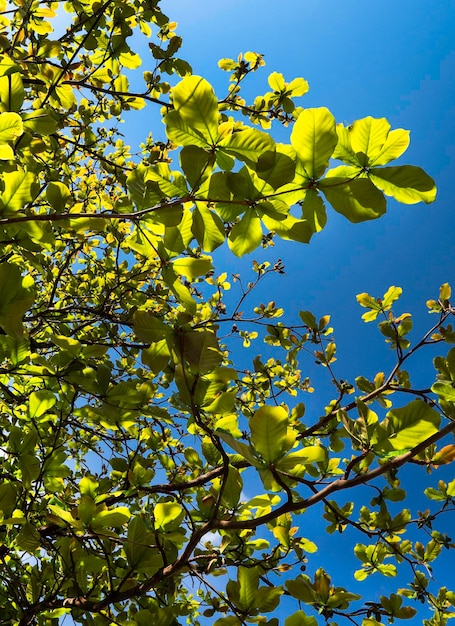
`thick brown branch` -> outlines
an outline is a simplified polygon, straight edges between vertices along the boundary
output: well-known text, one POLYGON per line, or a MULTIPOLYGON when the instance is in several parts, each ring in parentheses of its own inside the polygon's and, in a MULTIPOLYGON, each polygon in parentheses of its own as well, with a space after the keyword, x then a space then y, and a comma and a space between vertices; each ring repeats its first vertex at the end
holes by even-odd
POLYGON ((407 452, 392 459, 370 471, 364 474, 358 474, 354 477, 350 479, 338 479, 323 488, 312 496, 303 500, 286 503, 267 514, 250 520, 241 521, 233 520, 219 520, 215 527, 224 530, 241 529, 254 529, 275 519, 284 513, 301 511, 314 505, 338 491, 349 489, 358 485, 368 483, 382 475, 392 470, 397 469, 404 465, 421 452, 447 435, 455 431, 455 422, 450 422, 442 429, 407 452))

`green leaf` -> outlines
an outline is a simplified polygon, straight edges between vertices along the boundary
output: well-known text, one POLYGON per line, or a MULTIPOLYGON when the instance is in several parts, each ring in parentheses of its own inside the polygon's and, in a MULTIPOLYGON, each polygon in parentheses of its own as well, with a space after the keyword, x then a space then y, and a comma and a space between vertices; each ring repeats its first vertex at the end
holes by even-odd
POLYGON ((179 504, 175 502, 163 502, 156 504, 153 510, 156 528, 158 528, 166 531, 170 531, 178 529, 184 517, 185 512, 179 504))
POLYGON ((91 526, 94 530, 102 528, 116 528, 122 526, 127 523, 131 516, 130 510, 126 507, 118 507, 111 510, 100 511, 92 520, 91 526))
POLYGON ((288 422, 288 415, 285 409, 279 406, 268 406, 264 405, 255 412, 249 423, 251 431, 251 442, 254 448, 262 457, 267 463, 276 462, 282 455, 287 434, 288 422))
POLYGON ((206 251, 211 252, 224 243, 226 236, 223 222, 216 214, 201 203, 198 203, 193 212, 193 217, 192 232, 202 249, 206 251))
POLYGON ((18 548, 27 552, 33 555, 40 546, 41 539, 39 534, 35 527, 27 521, 22 527, 19 533, 16 538, 16 544, 18 548))
POLYGON ((386 141, 391 126, 385 118, 378 119, 370 117, 367 117, 360 120, 356 120, 349 129, 350 140, 353 152, 355 153, 359 163, 363 166, 368 166, 376 158, 381 154, 382 148, 386 141))
POLYGON ((257 460, 253 453, 251 446, 248 445, 237 439, 230 434, 221 430, 217 430, 216 435, 222 439, 234 450, 245 459, 253 466, 258 465, 257 460))
POLYGON ((130 197, 139 210, 152 207, 160 201, 163 196, 156 183, 148 180, 148 174, 150 167, 139 165, 128 176, 126 182, 130 197))
POLYGON ((6 143, 10 141, 14 141, 23 134, 23 123, 21 117, 17 113, 11 112, 4 112, 0 114, 0 143, 6 143))
POLYGON ((135 334, 143 341, 152 343, 171 336, 173 332, 173 329, 158 318, 144 311, 136 311, 133 316, 133 325, 135 334))
POLYGON ((218 143, 218 150, 234 157, 244 162, 250 167, 254 169, 258 161, 262 155, 275 151, 275 143, 270 135, 253 128, 246 128, 226 137, 218 143))
POLYGON ((22 317, 34 302, 34 283, 33 279, 30 275, 22 277, 19 269, 16 265, 9 263, 4 263, 0 265, 0 326, 4 329, 7 334, 16 339, 22 339, 24 332, 22 321, 22 317))
POLYGON ((187 196, 188 192, 185 179, 180 172, 172 172, 167 163, 158 163, 147 169, 146 179, 155 182, 164 196, 170 198, 174 197, 178 198, 187 196))
POLYGON ((28 406, 29 417, 32 419, 38 418, 45 414, 46 412, 56 404, 56 399, 55 395, 51 391, 44 389, 31 393, 29 399, 29 408, 28 406))
POLYGON ((305 575, 300 575, 294 580, 287 580, 285 584, 286 588, 293 597, 308 604, 310 604, 318 600, 314 589, 309 577, 305 575))
POLYGON ((316 618, 306 615, 302 610, 298 610, 298 611, 288 616, 285 620, 285 626, 318 626, 316 618))
POLYGON ((431 390, 439 396, 443 400, 447 402, 455 402, 455 389, 452 383, 448 381, 444 382, 437 381, 432 385, 431 390))
POLYGON ((46 189, 46 197, 49 203, 55 211, 59 212, 63 211, 65 207, 69 201, 71 197, 71 192, 68 187, 64 183, 58 182, 50 182, 46 189))
POLYGON ((387 414, 388 422, 390 426, 389 442, 391 447, 395 450, 409 450, 437 432, 440 424, 440 414, 425 402, 419 399, 416 399, 404 407, 390 410, 387 414))
POLYGON ((25 131, 26 130, 41 136, 51 135, 53 133, 57 130, 59 123, 59 115, 51 109, 40 108, 26 113, 22 113, 22 118, 25 131))
POLYGON ((202 148, 209 148, 210 146, 206 138, 201 131, 191 127, 186 123, 178 111, 174 110, 168 113, 164 119, 166 126, 166 133, 170 141, 180 146, 192 146, 202 148))
POLYGON ((316 179, 320 177, 328 166, 329 159, 332 155, 338 140, 334 117, 327 108, 322 107, 320 108, 304 109, 297 119, 291 134, 291 143, 304 166, 306 172, 310 179, 316 179))
POLYGON ((305 465, 309 465, 315 462, 325 462, 327 459, 327 452, 324 447, 315 445, 316 446, 308 446, 296 451, 292 452, 279 460, 277 464, 278 469, 283 472, 298 475, 304 473, 306 469, 305 465))
POLYGON ((82 495, 78 507, 78 515, 79 519, 83 522, 85 526, 89 526, 95 516, 97 507, 95 502, 91 497, 87 495, 82 495))
POLYGON ((182 346, 182 356, 189 364, 192 372, 196 374, 205 374, 213 370, 219 365, 222 360, 222 354, 215 333, 208 330, 191 330, 181 335, 179 345, 182 346))
POLYGON ((271 89, 277 92, 281 92, 285 87, 285 82, 283 74, 282 74, 278 72, 274 72, 269 75, 268 79, 268 83, 271 89))
POLYGON ((386 202, 384 196, 369 180, 362 178, 351 180, 346 182, 346 178, 342 174, 343 166, 330 171, 331 177, 327 176, 320 184, 320 188, 334 209, 339 213, 343 215, 351 222, 356 223, 368 220, 376 219, 386 212, 386 202), (338 172, 342 176, 337 176, 338 172))
POLYGON ((194 75, 186 77, 175 86, 172 91, 174 105, 176 110, 185 124, 189 127, 198 131, 205 140, 207 145, 214 145, 218 137, 218 126, 219 120, 218 101, 210 84, 203 78, 199 76, 194 75))
MULTIPOLYGON (((193 239, 192 226, 193 220, 191 212, 188 210, 184 210, 180 219, 180 223, 176 226, 167 226, 165 230, 164 243, 165 248, 170 252, 176 255, 182 253, 189 245, 193 239)), ((164 269, 169 273, 170 271, 175 277, 175 273, 169 267, 164 269)))
POLYGON ((196 302, 193 298, 190 291, 187 286, 182 283, 171 267, 164 267, 162 271, 163 278, 164 280, 171 290, 175 297, 190 314, 194 315, 196 311, 196 302))
POLYGON ((302 218, 308 222, 314 232, 320 232, 326 224, 327 220, 326 210, 324 202, 322 198, 316 189, 310 188, 312 189, 308 189, 302 202, 301 201, 302 214, 302 218))
POLYGON ((0 484, 0 510, 5 518, 10 516, 16 507, 16 501, 18 494, 18 488, 15 483, 9 482, 4 482, 0 484))
POLYGON ((0 197, 0 212, 5 215, 12 212, 17 212, 35 197, 37 189, 37 184, 35 181, 35 177, 32 173, 21 170, 3 173, 4 190, 0 197))
POLYGON ((197 258, 191 257, 186 257, 174 260, 172 264, 173 269, 178 274, 184 276, 190 280, 200 276, 208 274, 213 268, 211 257, 206 256, 202 256, 197 258))
POLYGON ((163 371, 170 361, 171 353, 169 347, 169 339, 161 339, 163 340, 152 343, 149 348, 143 349, 141 355, 141 359, 143 364, 149 367, 152 372, 156 375, 163 371))
POLYGON ((259 573, 257 568, 249 568, 241 566, 238 569, 238 578, 239 588, 238 605, 243 609, 247 611, 255 605, 256 594, 258 589, 259 579, 259 573))
POLYGON ((154 533, 147 528, 143 519, 139 514, 131 519, 128 525, 128 530, 127 539, 124 544, 125 553, 129 565, 136 571, 143 572, 151 575, 160 569, 163 564, 163 559, 157 548, 154 547, 155 541, 154 533))
POLYGON ((414 204, 422 201, 428 204, 434 201, 436 197, 436 186, 434 180, 424 172, 421 168, 408 165, 400 166, 380 168, 371 168, 369 172, 369 177, 372 182, 387 195, 393 197, 398 201, 405 204, 414 204))
POLYGON ((228 241, 229 247, 236 256, 240 257, 253 251, 259 246, 262 240, 262 232, 261 221, 254 208, 248 208, 240 220, 233 227, 229 234, 228 241))
POLYGON ((410 139, 410 135, 409 131, 402 129, 395 129, 389 133, 387 138, 379 153, 375 158, 371 160, 371 165, 376 166, 385 165, 391 161, 400 157, 405 152, 409 145, 410 139))
POLYGON ((272 189, 276 190, 286 184, 291 182, 294 178, 296 165, 294 159, 289 154, 279 149, 283 147, 277 144, 276 150, 265 152, 260 156, 255 166, 255 171, 258 177, 267 183, 272 189))
POLYGON ((185 147, 180 151, 179 158, 182 169, 192 189, 194 190, 198 188, 203 180, 210 174, 213 168, 213 158, 205 150, 200 147, 191 145, 185 147))
POLYGON ((0 101, 8 111, 14 111, 19 112, 24 101, 24 90, 22 78, 20 72, 20 68, 10 59, 3 57, 1 62, 1 66, 0 70, 2 74, 0 78, 0 101))

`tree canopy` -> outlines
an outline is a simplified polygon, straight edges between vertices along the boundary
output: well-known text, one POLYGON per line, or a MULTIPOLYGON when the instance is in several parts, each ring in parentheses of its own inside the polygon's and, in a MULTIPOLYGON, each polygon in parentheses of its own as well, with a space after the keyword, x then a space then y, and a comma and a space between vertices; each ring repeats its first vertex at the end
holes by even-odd
POLYGON ((307 245, 324 227, 332 209, 354 224, 384 216, 389 196, 404 204, 435 201, 434 180, 418 166, 393 164, 409 147, 409 131, 391 128, 386 119, 367 117, 344 126, 325 108, 305 108, 295 101, 309 90, 304 78, 287 79, 276 71, 268 76, 269 92, 246 100, 242 84, 266 63, 253 51, 219 61, 220 70, 229 73, 229 89, 220 95, 178 55, 182 41, 157 0, 0 1, 0 428, 0 626, 54 626, 67 619, 85 626, 175 626, 180 624, 317 626, 321 622, 370 626, 425 614, 427 626, 439 626, 455 615, 455 592, 431 577, 432 562, 455 545, 445 530, 454 505, 455 480, 428 487, 425 478, 455 459, 455 348, 450 285, 443 284, 427 303, 430 320, 426 334, 411 342, 412 314, 398 310, 401 287, 391 286, 384 295, 358 294, 364 322, 375 322, 396 359, 391 371, 347 381, 336 370, 336 344, 328 313, 320 318, 305 310, 291 325, 282 321, 284 302, 249 303, 268 276, 285 272, 281 260, 252 261, 253 279, 218 265, 216 249, 228 245, 234 259, 273 245, 275 238, 307 245), (328 534, 351 533, 358 569, 341 581, 318 565, 316 537, 325 529, 328 534), (145 133, 139 154, 134 153, 120 130, 119 121, 146 106, 154 135, 145 133), (440 343, 433 377, 423 389, 411 383, 413 356, 440 343), (330 396, 321 395, 318 415, 305 414, 305 397, 314 391, 309 365, 325 369, 333 384, 330 396), (422 485, 423 511, 417 510, 400 482, 400 467, 411 464, 422 485), (374 576, 398 580, 389 595, 362 596, 354 583, 374 576), (314 506, 324 527, 313 529, 305 523, 305 512, 314 506), (273 130, 278 124, 289 128, 289 143, 274 142, 273 130))

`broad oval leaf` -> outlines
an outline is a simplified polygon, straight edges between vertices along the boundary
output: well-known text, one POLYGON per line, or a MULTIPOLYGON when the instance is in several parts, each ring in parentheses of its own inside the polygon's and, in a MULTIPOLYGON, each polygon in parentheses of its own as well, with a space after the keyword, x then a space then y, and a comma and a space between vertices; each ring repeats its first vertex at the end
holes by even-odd
POLYGON ((180 335, 179 344, 183 357, 189 364, 192 372, 196 374, 205 374, 215 369, 220 363, 222 359, 222 354, 215 333, 208 330, 191 330, 180 335))
POLYGON ((184 518, 185 512, 178 502, 162 502, 157 504, 156 504, 153 511, 156 527, 166 531, 176 530, 184 518))
POLYGON ((131 516, 130 510, 126 507, 118 507, 111 510, 100 511, 93 519, 90 526, 94 529, 107 528, 114 528, 119 527, 128 522, 131 516))
POLYGON ((386 212, 386 201, 383 194, 366 178, 359 178, 347 181, 345 176, 335 176, 338 170, 345 169, 343 167, 333 170, 334 175, 325 178, 320 184, 320 188, 333 208, 339 213, 343 215, 351 222, 356 223, 369 220, 376 219, 386 212))
POLYGON ((191 128, 199 132, 209 145, 214 145, 218 137, 218 128, 219 120, 218 101, 210 84, 203 78, 199 76, 194 75, 186 77, 175 86, 172 91, 174 105, 184 123, 191 128))
POLYGON ((38 418, 45 414, 46 412, 56 404, 56 398, 52 391, 43 389, 30 393, 28 410, 29 416, 32 419, 38 418))
POLYGON ((236 256, 240 257, 253 251, 260 245, 262 238, 262 233, 261 220, 254 209, 248 208, 240 220, 233 227, 229 235, 228 241, 229 247, 236 256))
POLYGON ((338 140, 336 129, 335 119, 331 112, 325 107, 317 108, 305 109, 299 116, 294 126, 291 136, 291 142, 310 179, 316 179, 320 177, 328 166, 329 159, 332 155, 338 140))
POLYGON ((199 257, 186 257, 174 260, 172 265, 177 274, 184 276, 190 280, 200 276, 208 274, 213 268, 211 258, 207 256, 203 256, 199 257))
POLYGON ((23 123, 21 117, 17 113, 13 112, 4 112, 0 114, 0 143, 5 143, 9 141, 14 141, 15 139, 23 134, 23 123))
POLYGON ((246 128, 228 136, 218 143, 218 151, 221 151, 242 161, 254 169, 261 156, 267 153, 275 151, 275 143, 270 135, 253 128, 246 128))
POLYGON ((400 157, 405 152, 409 145, 410 139, 410 133, 408 130, 400 129, 396 129, 389 132, 387 139, 380 151, 379 155, 370 161, 371 165, 377 166, 384 165, 391 161, 400 157))
POLYGON ((267 463, 271 463, 279 459, 282 455, 287 434, 288 420, 288 415, 285 409, 280 406, 268 406, 264 405, 255 412, 249 423, 251 431, 251 441, 254 448, 262 457, 267 463))
POLYGON ((393 449, 398 450, 408 450, 419 444, 438 431, 441 418, 439 413, 425 402, 419 399, 416 399, 404 407, 390 410, 387 414, 388 421, 391 428, 390 436, 388 440, 393 449))
POLYGON ((422 201, 427 204, 433 202, 436 198, 436 186, 434 180, 420 168, 415 166, 406 165, 381 168, 372 168, 369 172, 369 177, 375 186, 382 190, 386 195, 394 197, 397 201, 406 204, 414 204, 422 201))

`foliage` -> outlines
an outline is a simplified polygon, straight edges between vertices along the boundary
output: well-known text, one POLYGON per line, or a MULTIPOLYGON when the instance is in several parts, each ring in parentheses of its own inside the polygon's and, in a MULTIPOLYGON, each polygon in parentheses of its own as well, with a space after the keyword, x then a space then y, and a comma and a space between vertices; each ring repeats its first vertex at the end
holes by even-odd
POLYGON ((100 626, 114 624, 167 626, 211 620, 217 626, 252 623, 314 626, 320 620, 370 625, 413 617, 422 601, 434 611, 427 625, 440 625, 455 614, 455 592, 431 584, 431 565, 443 550, 455 547, 446 533, 435 528, 454 506, 455 481, 427 488, 428 510, 419 513, 395 504, 407 499, 397 471, 406 463, 428 473, 455 459, 455 446, 444 439, 455 430, 455 348, 435 358, 436 375, 425 390, 413 387, 405 366, 427 345, 455 343, 449 285, 442 285, 438 299, 427 302, 436 321, 422 339, 410 343, 411 315, 392 311, 402 291, 392 286, 381 299, 359 294, 365 322, 375 321, 397 359, 390 373, 346 383, 334 371, 336 347, 328 314, 319 319, 306 310, 292 326, 278 320, 284 311, 273 302, 258 304, 251 315, 243 314, 246 297, 271 273, 284 273, 282 263, 253 262, 254 279, 245 285, 243 277, 216 271, 210 254, 225 243, 238 258, 277 238, 305 243, 326 225, 328 206, 354 223, 383 216, 388 195, 403 203, 435 200, 435 182, 417 166, 388 165, 406 151, 410 133, 371 116, 343 127, 326 108, 299 108, 294 101, 309 89, 302 77, 288 82, 277 71, 268 77, 270 91, 248 103, 242 96, 242 82, 265 63, 260 55, 250 52, 218 63, 231 77, 227 94, 222 98, 177 55, 182 42, 156 0, 125 0, 49 2, 0 0, 0 232, 1 472, 0 495, 0 625, 53 625, 70 615, 75 623, 100 626), (301 515, 318 506, 329 533, 356 532, 357 582, 376 574, 393 578, 402 568, 407 581, 390 595, 371 600, 340 586, 318 565, 312 528, 300 536, 301 515), (146 106, 166 125, 144 141, 139 154, 133 154, 119 131, 119 121, 146 106), (322 416, 305 416, 304 398, 314 389, 298 363, 310 353, 333 380, 333 398, 321 398, 322 416), (268 131, 275 124, 291 125, 290 144, 277 144, 268 131), (255 339, 264 343, 265 357, 255 356, 250 367, 240 344, 248 348, 255 339), (374 493, 359 507, 356 487, 374 493), (278 620, 280 601, 291 607, 285 620, 278 620), (147 40, 150 56, 140 58, 141 36, 147 40), (227 297, 231 285, 240 289, 238 300, 227 297), (60 35, 53 30, 63 20, 68 26, 60 35), (134 75, 142 63, 146 68, 142 80, 134 75))

